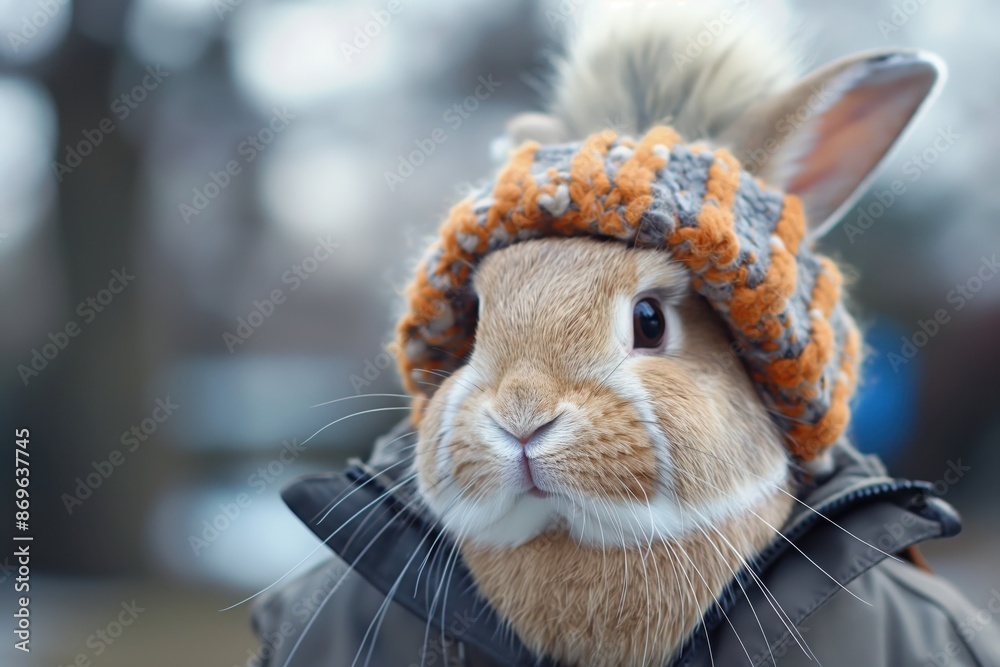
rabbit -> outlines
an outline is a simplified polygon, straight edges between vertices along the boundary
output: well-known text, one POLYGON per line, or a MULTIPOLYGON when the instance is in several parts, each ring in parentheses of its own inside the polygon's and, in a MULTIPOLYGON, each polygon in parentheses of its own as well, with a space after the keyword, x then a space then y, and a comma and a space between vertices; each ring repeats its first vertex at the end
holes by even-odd
MULTIPOLYGON (((474 340, 440 386, 430 388, 422 368, 403 365, 404 376, 419 399, 414 414, 420 430, 414 464, 421 501, 456 543, 482 595, 533 653, 567 665, 663 665, 669 662, 728 585, 774 539, 791 512, 801 477, 820 478, 832 468, 828 450, 799 455, 743 360, 723 316, 692 284, 698 278, 668 250, 599 235, 523 238, 512 232, 509 244, 491 250, 468 270, 475 322, 474 340)), ((637 137, 659 125, 669 125, 689 145, 727 150, 752 179, 795 196, 803 209, 803 244, 813 245, 855 200, 908 125, 937 93, 945 72, 938 58, 921 52, 868 52, 837 61, 805 77, 787 34, 773 34, 765 15, 739 16, 749 3, 692 7, 666 3, 646 12, 607 7, 585 16, 567 55, 556 64, 549 111, 518 116, 508 125, 506 145, 513 150, 527 142, 558 145, 612 130, 614 137, 637 137), (684 50, 703 32, 711 37, 694 58, 684 50)), ((440 334, 453 321, 407 320, 400 328, 400 349, 406 350, 420 324, 440 334)))
POLYGON ((445 381, 432 398, 421 423, 416 465, 422 496, 461 543, 461 552, 483 593, 533 651, 569 664, 598 665, 661 664, 694 628, 707 606, 751 556, 764 547, 787 515, 791 501, 772 487, 788 488, 789 474, 783 439, 741 367, 720 362, 717 353, 728 353, 728 334, 703 299, 691 293, 686 275, 663 253, 596 239, 530 240, 489 256, 476 271, 475 285, 480 305, 476 347, 467 364, 445 381), (750 502, 757 518, 739 510, 750 502))
POLYGON ((268 666, 298 664, 651 666, 873 664, 886 665, 1000 665, 1000 635, 987 626, 968 627, 983 612, 929 570, 914 545, 958 533, 961 521, 926 482, 898 479, 848 443, 851 397, 862 377, 863 337, 847 306, 847 280, 816 244, 864 189, 899 139, 940 90, 946 71, 937 56, 917 51, 881 51, 852 55, 805 75, 778 2, 664 3, 640 9, 605 4, 584 12, 565 56, 556 62, 547 111, 519 114, 493 146, 506 162, 495 177, 453 207, 408 285, 393 347, 405 389, 413 405, 360 411, 408 410, 409 416, 377 442, 370 458, 328 475, 309 475, 284 489, 283 498, 296 515, 338 556, 292 582, 274 582, 255 603, 254 622, 268 666), (316 612, 300 617, 302 599, 319 600, 316 612))

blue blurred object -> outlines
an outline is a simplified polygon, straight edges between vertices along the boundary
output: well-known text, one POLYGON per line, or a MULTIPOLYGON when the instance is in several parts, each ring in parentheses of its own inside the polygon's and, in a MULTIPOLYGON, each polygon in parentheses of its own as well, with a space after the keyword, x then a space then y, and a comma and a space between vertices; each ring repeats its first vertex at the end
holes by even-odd
POLYGON ((921 367, 919 354, 894 368, 889 359, 889 353, 899 354, 901 340, 908 332, 894 322, 882 319, 874 321, 867 330, 865 338, 869 349, 861 375, 861 381, 852 413, 852 433, 854 444, 864 452, 877 454, 891 464, 913 433, 916 425, 917 385, 921 367))

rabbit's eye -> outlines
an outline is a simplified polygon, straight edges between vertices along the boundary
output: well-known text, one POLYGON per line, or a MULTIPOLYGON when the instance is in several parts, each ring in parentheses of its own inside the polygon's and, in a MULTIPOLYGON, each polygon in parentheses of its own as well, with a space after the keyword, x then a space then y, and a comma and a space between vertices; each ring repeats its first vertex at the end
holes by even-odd
POLYGON ((653 299, 647 298, 639 301, 635 304, 633 312, 633 323, 634 337, 633 348, 657 348, 662 344, 666 329, 666 321, 660 305, 653 299))

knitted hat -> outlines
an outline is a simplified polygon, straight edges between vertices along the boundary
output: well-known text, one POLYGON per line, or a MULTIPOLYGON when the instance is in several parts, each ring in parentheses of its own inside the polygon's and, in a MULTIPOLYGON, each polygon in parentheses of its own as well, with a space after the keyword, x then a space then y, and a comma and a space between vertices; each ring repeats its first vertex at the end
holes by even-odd
POLYGON ((621 138, 607 130, 578 143, 542 146, 530 141, 516 149, 493 183, 460 202, 450 212, 407 290, 407 310, 398 325, 398 361, 405 386, 415 397, 414 419, 419 419, 420 407, 434 390, 417 371, 455 371, 471 348, 476 326, 476 300, 470 285, 472 271, 487 253, 527 239, 589 235, 665 250, 691 272, 693 288, 703 295, 729 326, 735 346, 762 398, 785 433, 790 453, 804 460, 812 459, 837 440, 848 423, 860 356, 860 333, 841 301, 841 275, 834 263, 803 242, 806 226, 800 199, 773 189, 743 170, 727 150, 683 143, 670 127, 655 127, 639 140, 621 138))

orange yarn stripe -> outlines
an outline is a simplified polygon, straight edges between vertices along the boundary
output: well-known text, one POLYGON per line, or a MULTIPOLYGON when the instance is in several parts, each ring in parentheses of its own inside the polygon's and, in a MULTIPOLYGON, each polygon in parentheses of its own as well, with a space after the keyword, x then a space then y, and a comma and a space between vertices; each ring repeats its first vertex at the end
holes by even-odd
POLYGON ((840 367, 840 374, 832 392, 830 407, 816 424, 796 423, 788 433, 790 448, 794 454, 805 460, 811 459, 836 441, 849 423, 851 412, 848 404, 855 388, 860 346, 860 334, 856 328, 852 328, 847 333, 842 361, 840 367))
MULTIPOLYGON (((675 247, 675 254, 684 259, 695 272, 702 273, 706 264, 715 259, 714 266, 725 267, 731 265, 737 258, 739 251, 739 243, 734 230, 733 208, 740 181, 740 169, 738 161, 726 150, 715 151, 715 159, 709 169, 702 209, 698 218, 698 226, 693 228, 676 228, 670 239, 670 244, 675 247)), ((721 271, 706 277, 717 280, 724 278, 721 271)))
POLYGON ((623 164, 619 170, 616 181, 617 189, 626 208, 623 216, 626 224, 634 229, 652 202, 650 186, 657 170, 662 169, 668 161, 655 153, 654 146, 658 144, 665 145, 669 150, 680 141, 680 137, 673 129, 666 127, 656 127, 641 139, 633 154, 623 164))
POLYGON ((538 142, 527 142, 515 150, 508 165, 499 174, 493 193, 495 203, 488 212, 485 228, 488 234, 495 230, 497 225, 503 223, 510 234, 516 231, 508 215, 517 205, 523 194, 522 185, 525 181, 530 179, 529 169, 539 146, 538 142))
POLYGON ((571 160, 569 192, 572 202, 576 204, 578 210, 569 209, 564 216, 566 225, 579 230, 586 229, 591 223, 601 219, 604 213, 603 199, 611 189, 610 181, 604 169, 605 159, 610 145, 617 136, 612 132, 602 132, 588 138, 571 160))
POLYGON ((841 273, 830 260, 823 258, 813 289, 810 311, 819 311, 821 316, 812 318, 811 339, 804 348, 798 359, 780 359, 769 364, 767 371, 771 381, 777 386, 785 388, 793 388, 805 383, 813 383, 818 380, 831 357, 834 343, 834 334, 828 320, 835 304, 840 300, 841 273))

